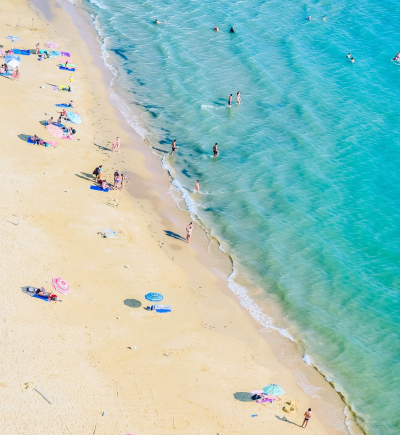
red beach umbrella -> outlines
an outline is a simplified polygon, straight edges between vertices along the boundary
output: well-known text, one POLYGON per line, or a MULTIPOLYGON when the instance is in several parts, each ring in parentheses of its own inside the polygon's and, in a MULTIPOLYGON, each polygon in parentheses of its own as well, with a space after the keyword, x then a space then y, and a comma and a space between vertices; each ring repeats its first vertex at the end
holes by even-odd
POLYGON ((53 137, 57 138, 62 139, 64 134, 62 129, 59 127, 53 124, 49 124, 51 125, 47 125, 46 128, 49 134, 53 137))
POLYGON ((64 280, 60 278, 53 278, 52 280, 52 284, 56 291, 57 291, 63 294, 67 294, 70 293, 70 287, 68 283, 64 280))

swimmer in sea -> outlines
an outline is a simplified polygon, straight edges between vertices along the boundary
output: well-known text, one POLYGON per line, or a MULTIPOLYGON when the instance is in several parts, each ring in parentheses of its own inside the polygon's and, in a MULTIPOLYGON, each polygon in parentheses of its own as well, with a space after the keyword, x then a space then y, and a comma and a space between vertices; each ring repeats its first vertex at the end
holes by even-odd
POLYGON ((400 50, 395 57, 392 59, 395 61, 400 61, 400 50))
POLYGON ((231 93, 228 99, 228 106, 231 107, 232 103, 232 95, 231 93))
POLYGON ((311 20, 311 16, 307 16, 309 17, 306 19, 311 20))
POLYGON ((215 143, 215 145, 213 147, 213 153, 214 157, 217 157, 219 155, 219 151, 217 147, 217 143, 215 143))
POLYGON ((347 53, 349 54, 345 57, 350 58, 351 57, 351 53, 347 53))
POLYGON ((353 63, 355 62, 355 61, 353 57, 352 56, 350 60, 352 64, 353 63))
POLYGON ((162 22, 158 21, 158 19, 156 19, 155 22, 155 24, 162 24, 166 23, 166 21, 162 22))
POLYGON ((199 180, 196 180, 194 191, 194 192, 198 191, 196 192, 200 193, 200 185, 199 180))
POLYGON ((236 104, 241 104, 241 94, 239 90, 237 93, 236 100, 236 104))
POLYGON ((230 33, 235 33, 234 29, 233 28, 232 26, 230 29, 230 33))
POLYGON ((214 31, 219 32, 219 28, 216 26, 214 26, 214 31))
POLYGON ((325 21, 326 20, 324 15, 323 17, 322 15, 322 20, 325 21))
POLYGON ((176 140, 172 140, 174 141, 171 144, 171 156, 173 155, 177 148, 176 144, 176 140))

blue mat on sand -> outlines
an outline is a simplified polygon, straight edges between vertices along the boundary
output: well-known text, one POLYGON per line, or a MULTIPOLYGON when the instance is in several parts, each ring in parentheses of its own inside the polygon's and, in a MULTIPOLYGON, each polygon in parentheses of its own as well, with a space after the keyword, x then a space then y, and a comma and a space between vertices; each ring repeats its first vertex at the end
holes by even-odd
POLYGON ((55 106, 63 108, 70 108, 72 107, 67 104, 55 104, 55 106))
POLYGON ((29 55, 31 54, 29 50, 23 50, 17 49, 13 49, 14 54, 25 55, 29 55))
POLYGON ((51 300, 50 298, 50 300, 43 296, 37 295, 36 294, 31 297, 37 298, 48 302, 52 301, 51 300))
MULTIPOLYGON (((27 141, 29 143, 33 144, 34 143, 31 139, 30 137, 27 141)), ((39 138, 39 142, 41 140, 43 140, 39 138)))
POLYGON ((12 76, 12 73, 6 72, 8 73, 1 73, 0 75, 5 76, 12 76))
POLYGON ((90 189, 104 192, 108 192, 109 190, 109 188, 108 188, 105 190, 103 190, 103 188, 99 186, 92 186, 94 185, 90 186, 90 189))
POLYGON ((73 72, 75 71, 75 68, 68 68, 60 66, 59 67, 60 70, 65 70, 73 72))

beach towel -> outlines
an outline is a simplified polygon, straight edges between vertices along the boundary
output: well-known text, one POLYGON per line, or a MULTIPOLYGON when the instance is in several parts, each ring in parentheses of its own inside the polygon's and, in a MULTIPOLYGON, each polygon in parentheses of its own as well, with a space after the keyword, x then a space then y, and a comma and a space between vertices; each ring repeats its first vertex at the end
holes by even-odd
MULTIPOLYGON (((68 63, 67 66, 69 68, 76 68, 76 65, 73 63, 68 63)), ((58 64, 59 67, 64 67, 65 69, 65 62, 63 63, 58 64)))
POLYGON ((63 108, 70 108, 71 106, 67 104, 55 104, 55 106, 63 108))
POLYGON ((44 54, 46 52, 48 55, 49 53, 49 51, 47 50, 40 49, 39 52, 40 54, 44 54))
POLYGON ((67 89, 70 87, 65 85, 64 85, 60 85, 59 84, 58 89, 62 91, 66 91, 71 92, 71 89, 67 89))
POLYGON ((61 56, 66 57, 70 58, 68 57, 70 57, 70 53, 68 52, 64 52, 62 51, 60 52, 61 56))
POLYGON ((8 72, 4 73, 0 73, 0 75, 5 76, 12 76, 12 73, 8 72))
POLYGON ((103 229, 101 235, 105 238, 119 238, 118 234, 114 231, 110 229, 103 229))
POLYGON ((48 302, 52 302, 47 297, 38 295, 35 293, 36 289, 28 287, 29 288, 24 288, 23 291, 26 294, 34 298, 37 298, 48 302))
POLYGON ((154 305, 156 312, 161 313, 171 312, 171 307, 168 305, 156 305, 158 304, 154 305))
POLYGON ((60 52, 59 51, 55 51, 51 50, 50 52, 50 56, 59 56, 60 54, 60 52))
POLYGON ((68 71, 75 72, 75 68, 68 68, 61 66, 59 66, 60 71, 61 70, 64 70, 68 71))
POLYGON ((12 50, 14 51, 14 54, 26 55, 30 55, 30 51, 29 50, 25 50, 16 49, 12 50))
POLYGON ((92 186, 94 185, 90 186, 90 189, 93 190, 105 192, 108 192, 109 190, 109 188, 106 188, 106 190, 103 190, 103 188, 99 186, 92 186))
MULTIPOLYGON (((33 144, 34 143, 31 139, 31 136, 27 141, 27 143, 33 144)), ((43 140, 39 138, 39 141, 41 141, 43 140)))

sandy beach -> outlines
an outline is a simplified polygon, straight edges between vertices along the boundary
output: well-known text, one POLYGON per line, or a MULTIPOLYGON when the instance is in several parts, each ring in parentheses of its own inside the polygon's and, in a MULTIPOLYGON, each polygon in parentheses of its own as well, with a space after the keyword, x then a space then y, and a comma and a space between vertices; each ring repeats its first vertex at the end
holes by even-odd
MULTIPOLYGON (((205 236, 195 227, 192 246, 182 242, 189 216, 178 210, 167 195, 168 177, 153 165, 147 145, 124 124, 109 101, 109 92, 92 47, 83 41, 68 13, 59 6, 49 5, 50 21, 24 0, 3 0, 1 7, 2 49, 11 48, 6 36, 15 34, 22 39, 13 46, 23 49, 34 49, 36 42, 58 41, 61 49, 69 52, 78 69, 74 74, 71 93, 52 90, 52 85, 68 85, 69 72, 57 69, 57 58, 38 61, 36 55, 22 56, 19 81, 0 76, 2 140, 0 146, 3 187, 1 209, 1 335, 0 417, 3 434, 123 435, 130 434, 246 434, 253 433, 300 434, 304 411, 311 406, 314 412, 307 434, 341 434, 344 418, 335 426, 324 407, 299 387, 291 370, 276 358, 276 349, 259 332, 260 328, 240 306, 223 281, 214 275, 201 260, 201 241, 205 236), (75 140, 57 140, 58 145, 47 147, 27 143, 27 137, 36 134, 45 140, 52 140, 40 122, 58 114, 56 105, 72 99, 83 122, 76 130, 75 140), (129 168, 128 190, 103 192, 90 190, 93 169, 102 163, 107 181, 112 182, 115 168, 129 168), (51 279, 60 276, 71 285, 71 294, 58 296, 63 302, 48 302, 30 297, 21 290, 26 286, 43 287, 52 292, 51 279), (287 392, 273 405, 236 400, 271 383, 278 383, 287 392), (145 293, 160 292, 173 312, 164 314, 146 311, 145 293), (116 231, 120 238, 108 239, 99 234, 105 227, 116 231), (111 153, 111 143, 118 135, 121 139, 121 153, 111 153), (46 394, 54 402, 50 405, 34 388, 46 394), (289 401, 294 410, 291 414, 283 410, 289 401)), ((341 402, 326 382, 332 408, 339 409, 341 402)), ((310 376, 320 376, 308 367, 310 376)))

